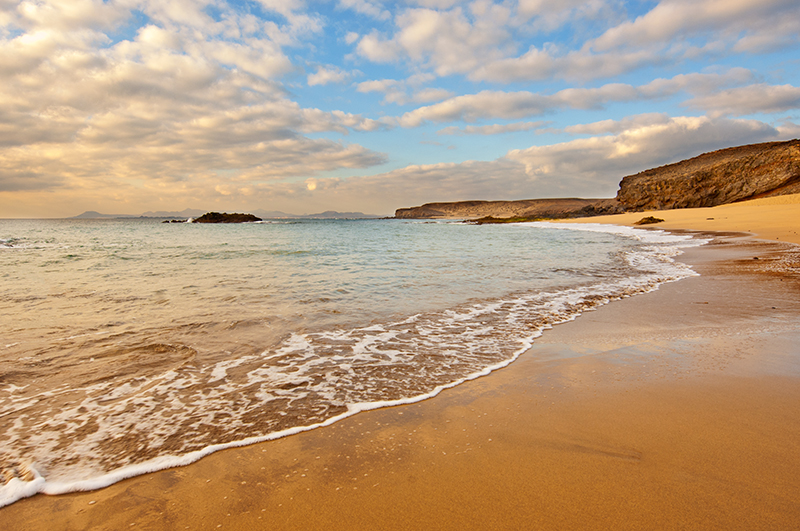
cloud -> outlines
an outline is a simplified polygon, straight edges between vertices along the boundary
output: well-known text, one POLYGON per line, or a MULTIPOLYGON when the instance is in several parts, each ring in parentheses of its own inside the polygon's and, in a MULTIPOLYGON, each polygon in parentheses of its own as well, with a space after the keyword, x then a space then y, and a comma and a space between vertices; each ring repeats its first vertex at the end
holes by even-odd
POLYGON ((619 120, 609 119, 587 124, 580 124, 566 127, 562 130, 567 133, 576 134, 601 135, 609 133, 618 134, 626 131, 639 130, 643 128, 656 126, 665 124, 669 124, 672 120, 667 114, 659 113, 647 113, 624 118, 619 120))
POLYGON ((356 51, 362 56, 374 62, 392 62, 406 56, 413 62, 434 70, 440 76, 467 72, 485 62, 500 58, 514 49, 506 26, 511 17, 511 11, 503 5, 474 2, 468 11, 458 7, 445 11, 422 8, 404 10, 395 17, 397 32, 391 39, 376 31, 364 36, 359 43, 356 51))
POLYGON ((384 94, 384 103, 394 103, 400 105, 404 105, 411 102, 424 103, 446 99, 454 94, 449 90, 436 88, 420 88, 420 86, 432 78, 427 75, 414 75, 405 80, 384 79, 380 80, 370 80, 357 84, 356 91, 363 93, 378 92, 384 94))
POLYGON ((470 122, 486 118, 517 119, 540 115, 562 108, 596 109, 611 101, 629 101, 647 97, 634 87, 624 84, 611 84, 593 89, 565 89, 552 95, 544 95, 525 91, 517 92, 485 91, 476 94, 457 96, 436 104, 419 108, 402 115, 397 121, 404 127, 415 127, 427 122, 465 121, 470 122))
POLYGON ((551 79, 588 80, 608 78, 645 67, 676 64, 688 58, 694 59, 728 53, 759 52, 794 46, 800 41, 796 28, 800 25, 800 4, 792 0, 741 0, 734 2, 723 0, 662 0, 646 13, 634 19, 626 19, 619 3, 599 0, 591 2, 544 2, 540 0, 522 0, 516 7, 475 1, 466 8, 461 6, 430 8, 409 8, 395 15, 395 30, 392 35, 374 31, 361 39, 356 52, 368 60, 385 63, 405 61, 441 76, 463 74, 473 81, 507 82, 536 81, 551 79), (548 41, 531 45, 520 54, 517 47, 520 37, 536 32, 558 31, 571 33, 573 40, 562 38, 560 45, 548 41))
POLYGON ((9 2, 9 7, 17 3, 16 13, 17 17, 15 21, 21 27, 32 27, 45 28, 53 30, 66 31, 89 27, 100 28, 111 28, 127 16, 127 10, 120 6, 98 0, 50 0, 46 2, 36 2, 28 0, 21 2, 9 2))
POLYGON ((780 137, 783 138, 793 139, 800 138, 800 124, 798 124, 788 120, 787 119, 777 127, 780 137))
POLYGON ((387 10, 383 8, 379 2, 372 2, 365 0, 338 0, 338 8, 352 10, 360 14, 379 20, 387 20, 391 17, 391 13, 387 10))
POLYGON ((445 89, 431 88, 426 88, 414 93, 410 100, 419 103, 425 103, 442 100, 453 96, 453 92, 445 89))
MULTIPOLYGON (((366 168, 386 163, 386 155, 354 144, 303 136, 312 133, 370 131, 388 128, 386 123, 346 112, 303 108, 289 97, 276 79, 294 69, 278 41, 290 42, 303 31, 315 31, 310 18, 278 4, 271 6, 286 15, 287 23, 283 28, 266 21, 256 31, 249 17, 230 9, 215 21, 204 12, 207 3, 184 0, 168 3, 144 2, 141 6, 150 18, 128 39, 115 42, 98 28, 108 28, 131 15, 112 3, 58 0, 48 3, 24 3, 15 22, 19 30, 0 37, 0 175, 0 191, 48 190, 56 187, 66 196, 142 199, 147 194, 205 197, 215 189, 232 198, 255 192, 258 184, 279 179, 305 178, 338 169, 366 168)), ((309 82, 320 84, 342 79, 346 74, 332 67, 321 67, 309 82)))
POLYGON ((377 92, 387 93, 402 84, 400 81, 392 79, 384 79, 382 80, 371 80, 362 82, 357 85, 357 91, 362 93, 377 92))
POLYGON ((308 75, 307 82, 309 86, 326 85, 331 83, 338 84, 347 82, 352 78, 353 74, 334 66, 330 65, 326 67, 319 66, 316 73, 308 75))
POLYGON ((689 103, 695 107, 725 106, 729 100, 733 106, 735 99, 749 98, 752 105, 758 105, 758 91, 767 96, 760 102, 764 109, 787 110, 796 105, 796 89, 792 87, 773 87, 766 85, 738 88, 723 91, 723 87, 739 84, 753 78, 752 73, 747 69, 735 68, 722 73, 701 73, 676 76, 670 79, 657 79, 639 87, 621 83, 612 83, 593 88, 567 88, 550 95, 523 91, 515 92, 487 91, 453 97, 433 105, 420 107, 399 117, 397 121, 402 127, 416 127, 427 122, 438 123, 452 121, 472 122, 483 119, 520 119, 532 116, 538 116, 564 109, 598 110, 613 102, 628 102, 664 99, 683 91, 697 95, 689 103), (723 95, 719 100, 715 99, 719 93, 723 95), (723 97, 730 91, 730 98, 723 97))
POLYGON ((707 93, 695 97, 684 103, 689 107, 703 110, 715 116, 724 115, 743 115, 759 113, 777 113, 800 109, 800 87, 788 85, 773 86, 761 83, 752 85, 707 93))
POLYGON ((647 13, 631 21, 627 21, 612 28, 590 43, 591 48, 597 51, 604 51, 616 48, 647 47, 675 41, 697 35, 706 35, 715 30, 734 42, 738 40, 740 31, 750 34, 763 32, 766 21, 776 21, 787 16, 795 18, 800 10, 796 2, 789 0, 741 0, 733 2, 724 0, 663 0, 647 13))
POLYGON ((466 126, 462 128, 454 126, 447 127, 437 131, 437 135, 491 135, 527 131, 543 127, 548 122, 538 121, 536 122, 519 122, 507 124, 496 124, 481 126, 466 126))
POLYGON ((599 19, 612 20, 618 17, 615 11, 619 9, 615 2, 607 2, 603 0, 586 1, 582 0, 562 0, 558 2, 543 0, 519 0, 517 7, 517 18, 526 21, 526 26, 534 31, 550 32, 558 29, 571 22, 586 19, 599 19))
POLYGON ((399 58, 401 50, 398 44, 385 38, 380 32, 374 30, 367 35, 364 35, 359 41, 356 49, 358 54, 374 62, 381 63, 388 63, 394 61, 399 58))

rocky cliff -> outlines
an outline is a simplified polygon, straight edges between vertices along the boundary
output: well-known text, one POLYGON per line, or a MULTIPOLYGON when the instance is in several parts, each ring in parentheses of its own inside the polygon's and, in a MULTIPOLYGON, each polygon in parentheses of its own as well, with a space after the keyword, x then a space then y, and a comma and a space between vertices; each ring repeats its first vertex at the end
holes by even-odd
POLYGON ((417 207, 398 209, 395 214, 395 218, 447 218, 474 219, 486 217, 507 218, 554 219, 576 217, 581 217, 622 212, 615 199, 589 199, 567 198, 565 199, 543 199, 508 201, 471 201, 430 203, 417 207))
POLYGON ((446 203, 430 203, 417 207, 397 209, 396 218, 458 218, 465 219, 492 218, 549 219, 583 217, 633 211, 704 207, 767 196, 800 193, 800 139, 791 141, 756 144, 718 150, 676 163, 648 170, 623 178, 616 199, 544 199, 509 201, 466 201, 446 203))
POLYGON ((742 146, 715 151, 676 163, 648 170, 623 178, 616 198, 626 211, 658 210, 665 209, 707 207, 749 199, 800 192, 800 140, 786 141, 742 146))

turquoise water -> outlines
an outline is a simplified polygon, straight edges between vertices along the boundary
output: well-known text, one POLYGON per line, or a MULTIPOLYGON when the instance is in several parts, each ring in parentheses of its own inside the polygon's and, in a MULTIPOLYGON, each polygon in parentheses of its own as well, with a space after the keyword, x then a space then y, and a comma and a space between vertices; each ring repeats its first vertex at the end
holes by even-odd
POLYGON ((0 450, 0 464, 12 479, 0 488, 0 506, 36 492, 54 493, 99 487, 142 472, 190 462, 220 448, 273 438, 328 423, 365 409, 419 400, 512 362, 545 328, 610 300, 654 289, 658 284, 693 274, 671 258, 680 246, 697 244, 686 238, 624 228, 533 224, 492 225, 396 220, 304 220, 235 225, 163 224, 155 220, 0 220, 0 450))

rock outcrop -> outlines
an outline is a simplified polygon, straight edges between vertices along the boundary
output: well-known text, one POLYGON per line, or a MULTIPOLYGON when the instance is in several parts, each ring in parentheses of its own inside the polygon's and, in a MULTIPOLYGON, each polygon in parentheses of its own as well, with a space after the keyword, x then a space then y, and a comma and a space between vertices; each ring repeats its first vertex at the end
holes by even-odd
POLYGON ((471 201, 430 203, 417 207, 398 209, 395 214, 396 218, 414 219, 427 218, 442 218, 475 219, 488 217, 501 218, 544 219, 558 219, 618 213, 623 211, 614 199, 590 199, 568 198, 566 199, 541 199, 510 201, 471 201))
POLYGON ((193 223, 242 223, 262 221, 262 219, 251 214, 235 213, 230 214, 226 213, 210 212, 196 219, 192 220, 193 223))
POLYGON ((707 207, 761 197, 794 193, 800 193, 800 139, 786 142, 775 142, 734 147, 707 153, 691 159, 641 172, 624 178, 621 183, 617 198, 621 206, 629 211, 657 210, 683 208, 707 207))

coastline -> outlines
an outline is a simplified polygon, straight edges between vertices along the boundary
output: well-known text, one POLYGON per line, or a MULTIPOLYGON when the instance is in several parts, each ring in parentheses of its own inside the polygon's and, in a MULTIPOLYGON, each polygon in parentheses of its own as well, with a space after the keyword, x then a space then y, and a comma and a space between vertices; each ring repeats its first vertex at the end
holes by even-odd
POLYGON ((764 198, 712 207, 638 212, 563 220, 557 220, 561 223, 604 223, 629 226, 634 226, 635 222, 646 216, 652 216, 663 219, 663 222, 642 227, 669 230, 683 230, 721 232, 737 232, 748 233, 759 239, 788 242, 800 244, 800 194, 787 195, 764 198))
POLYGON ((800 328, 800 280, 796 270, 788 275, 777 257, 788 256, 783 246, 725 233, 745 230, 772 241, 797 241, 797 203, 758 202, 723 207, 620 215, 570 221, 629 224, 650 213, 667 220, 653 228, 716 231, 716 243, 687 251, 679 260, 689 263, 702 275, 664 285, 654 292, 618 301, 549 330, 511 366, 417 404, 365 412, 327 427, 278 440, 213 454, 191 465, 132 478, 98 491, 50 497, 39 495, 0 509, 9 529, 214 529, 378 528, 383 529, 655 528, 787 528, 800 519, 800 488, 795 479, 800 471, 800 328))

